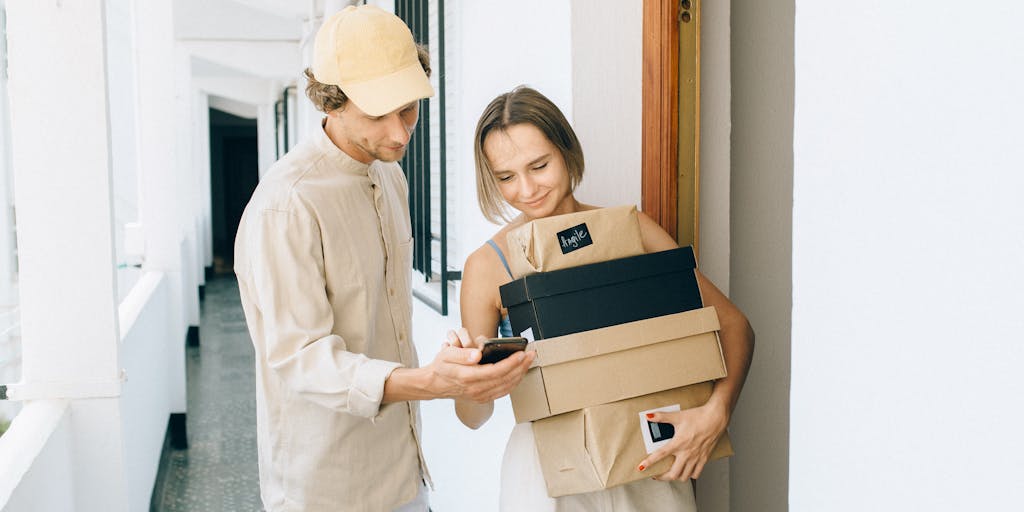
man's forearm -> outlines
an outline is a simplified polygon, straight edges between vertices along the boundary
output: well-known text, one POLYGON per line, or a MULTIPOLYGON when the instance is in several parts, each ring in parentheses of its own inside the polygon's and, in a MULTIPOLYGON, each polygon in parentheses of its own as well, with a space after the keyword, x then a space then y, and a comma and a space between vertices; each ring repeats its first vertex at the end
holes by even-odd
POLYGON ((396 368, 385 381, 383 394, 382 403, 388 403, 415 400, 427 400, 438 398, 437 393, 432 390, 430 372, 424 368, 396 368))

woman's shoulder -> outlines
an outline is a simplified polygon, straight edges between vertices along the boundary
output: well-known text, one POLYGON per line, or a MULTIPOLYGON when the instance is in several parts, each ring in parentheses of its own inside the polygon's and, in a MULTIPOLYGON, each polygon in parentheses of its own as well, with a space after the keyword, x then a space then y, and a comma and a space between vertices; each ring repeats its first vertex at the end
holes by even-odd
MULTIPOLYGON (((502 263, 497 251, 490 243, 498 243, 498 239, 492 238, 470 253, 467 258, 463 269, 464 279, 468 275, 491 275, 495 269, 503 269, 502 263)), ((504 250, 503 245, 499 243, 499 250, 504 250)))
POLYGON ((491 305, 500 310, 501 308, 500 302, 499 287, 509 281, 509 277, 497 252, 489 243, 485 243, 469 254, 464 264, 462 276, 462 298, 470 298, 472 302, 491 305))

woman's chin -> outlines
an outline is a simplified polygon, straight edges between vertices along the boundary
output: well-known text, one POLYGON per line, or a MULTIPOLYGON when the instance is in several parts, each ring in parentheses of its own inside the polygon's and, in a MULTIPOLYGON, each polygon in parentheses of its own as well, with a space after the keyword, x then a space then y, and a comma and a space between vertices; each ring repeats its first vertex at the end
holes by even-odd
POLYGON ((550 216, 553 214, 553 210, 550 206, 544 205, 533 207, 524 205, 520 205, 519 211, 523 213, 527 217, 533 219, 542 218, 550 216))

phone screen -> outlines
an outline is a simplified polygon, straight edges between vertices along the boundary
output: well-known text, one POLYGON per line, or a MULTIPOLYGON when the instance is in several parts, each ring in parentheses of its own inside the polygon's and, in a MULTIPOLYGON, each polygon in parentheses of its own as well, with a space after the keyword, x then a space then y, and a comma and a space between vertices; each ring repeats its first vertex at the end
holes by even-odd
POLYGON ((484 343, 482 350, 482 356, 479 364, 490 364, 498 362, 517 352, 525 350, 528 341, 524 338, 516 337, 509 338, 493 338, 484 343))

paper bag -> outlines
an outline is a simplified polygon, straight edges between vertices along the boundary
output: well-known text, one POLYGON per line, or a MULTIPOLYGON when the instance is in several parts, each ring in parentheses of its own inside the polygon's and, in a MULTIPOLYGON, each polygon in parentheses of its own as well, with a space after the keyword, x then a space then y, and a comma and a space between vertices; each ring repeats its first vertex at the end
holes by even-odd
MULTIPOLYGON (((586 408, 532 422, 535 440, 549 496, 555 497, 599 490, 662 474, 671 468, 673 457, 669 456, 641 472, 636 467, 647 455, 645 428, 649 428, 640 418, 642 412, 669 406, 684 409, 700 406, 708 400, 712 391, 712 382, 701 383, 611 403, 586 408)), ((709 461, 734 454, 726 432, 713 449, 709 461)))
POLYGON ((507 233, 508 250, 507 259, 514 277, 519 278, 527 275, 633 256, 644 253, 635 205, 591 210, 538 219, 527 223, 507 233))

